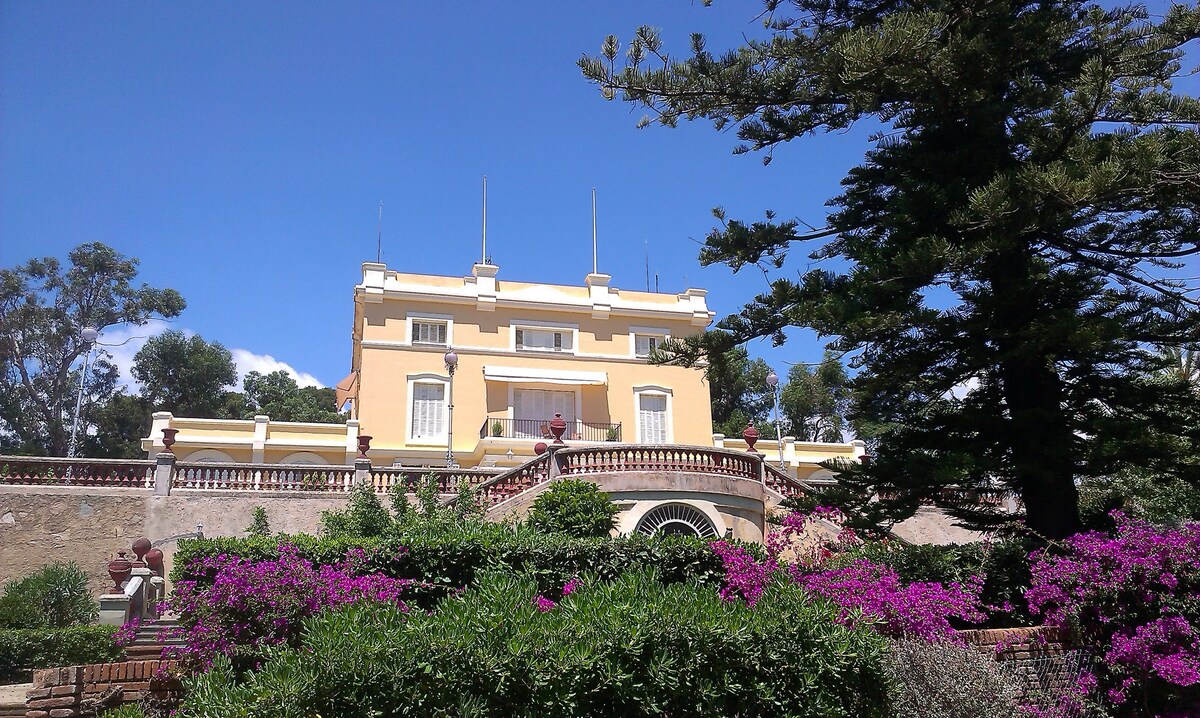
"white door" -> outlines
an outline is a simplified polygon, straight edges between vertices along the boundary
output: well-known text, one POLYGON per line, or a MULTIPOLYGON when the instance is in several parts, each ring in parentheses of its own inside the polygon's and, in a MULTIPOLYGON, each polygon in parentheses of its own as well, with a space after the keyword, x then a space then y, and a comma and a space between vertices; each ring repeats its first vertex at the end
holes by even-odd
POLYGON ((543 425, 548 425, 556 413, 561 413, 569 428, 566 436, 570 436, 575 424, 575 396, 573 392, 524 389, 514 389, 513 412, 516 426, 515 436, 527 438, 544 438, 543 425))

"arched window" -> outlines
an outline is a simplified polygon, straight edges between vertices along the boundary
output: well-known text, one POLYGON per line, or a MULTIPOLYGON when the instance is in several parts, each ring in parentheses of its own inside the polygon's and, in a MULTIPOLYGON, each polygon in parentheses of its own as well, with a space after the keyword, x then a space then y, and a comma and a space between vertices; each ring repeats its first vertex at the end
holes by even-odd
POLYGON ((709 519, 700 511, 688 505, 671 503, 657 506, 642 517, 637 526, 637 532, 648 536, 655 535, 675 535, 696 536, 702 538, 709 538, 717 536, 718 532, 709 519))

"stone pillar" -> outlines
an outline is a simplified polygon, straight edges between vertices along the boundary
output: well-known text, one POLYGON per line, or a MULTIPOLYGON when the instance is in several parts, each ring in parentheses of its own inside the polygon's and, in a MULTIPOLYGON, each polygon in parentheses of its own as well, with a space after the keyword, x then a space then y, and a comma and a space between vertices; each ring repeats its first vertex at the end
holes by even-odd
POLYGON ((358 437, 360 429, 360 421, 357 419, 349 419, 346 423, 345 464, 353 464, 358 454, 358 437))
POLYGON ((718 448, 725 448, 725 442, 726 436, 721 433, 714 433, 712 436, 713 447, 718 448))
POLYGON ((123 592, 106 594, 99 596, 99 625, 105 625, 120 626, 126 623, 131 602, 131 598, 123 592))
POLYGON ((168 495, 170 494, 176 458, 172 451, 162 451, 157 454, 154 479, 154 495, 168 495))
POLYGON ((354 484, 365 484, 373 487, 373 481, 371 475, 371 462, 369 458, 358 457, 354 460, 355 475, 354 484))
POLYGON ((255 423, 252 444, 252 463, 261 464, 265 462, 265 443, 267 438, 269 421, 269 416, 265 415, 255 415, 254 420, 255 423))
POLYGON ((548 481, 553 481, 559 476, 563 467, 563 459, 557 455, 559 450, 566 447, 566 445, 556 445, 552 444, 547 447, 548 459, 548 481))

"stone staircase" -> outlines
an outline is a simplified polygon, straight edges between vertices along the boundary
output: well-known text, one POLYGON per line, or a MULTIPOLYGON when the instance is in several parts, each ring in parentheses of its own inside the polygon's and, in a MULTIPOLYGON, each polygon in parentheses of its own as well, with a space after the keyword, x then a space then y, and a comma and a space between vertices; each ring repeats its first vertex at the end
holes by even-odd
POLYGON ((177 635, 179 626, 177 619, 172 616, 151 621, 147 621, 141 624, 133 642, 126 649, 126 653, 129 660, 156 660, 161 658, 163 648, 184 646, 184 640, 177 635))

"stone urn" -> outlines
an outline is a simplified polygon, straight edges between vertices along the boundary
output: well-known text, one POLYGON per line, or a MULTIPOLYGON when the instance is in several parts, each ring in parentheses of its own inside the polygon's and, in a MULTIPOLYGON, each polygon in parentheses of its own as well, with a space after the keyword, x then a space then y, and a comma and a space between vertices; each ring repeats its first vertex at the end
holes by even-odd
POLYGON ((141 537, 132 544, 132 549, 136 559, 132 563, 134 567, 141 568, 146 567, 146 563, 144 559, 147 553, 151 548, 151 543, 149 539, 145 537, 141 537))
POLYGON ((562 437, 566 431, 567 425, 560 412, 555 414, 549 425, 550 432, 554 437, 554 444, 559 445, 563 444, 562 437))
POLYGON ((175 438, 179 431, 178 429, 168 427, 163 429, 162 428, 163 442, 166 452, 172 452, 172 447, 176 440, 175 438))
POLYGON ((155 575, 163 575, 164 563, 164 554, 159 548, 151 548, 145 555, 144 559, 147 566, 155 575))
POLYGON ((370 448, 370 443, 373 437, 369 435, 364 435, 360 434, 357 438, 357 442, 359 454, 358 458, 363 459, 368 458, 367 453, 370 448))
POLYGON ((123 593, 123 588, 122 584, 130 578, 133 566, 132 562, 126 557, 126 551, 119 551, 117 556, 110 561, 107 566, 108 573, 114 582, 114 593, 123 593))
POLYGON ((756 453, 755 445, 760 437, 759 431, 754 427, 753 422, 749 422, 745 429, 743 430, 742 435, 748 446, 748 451, 751 453, 756 453))

